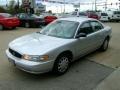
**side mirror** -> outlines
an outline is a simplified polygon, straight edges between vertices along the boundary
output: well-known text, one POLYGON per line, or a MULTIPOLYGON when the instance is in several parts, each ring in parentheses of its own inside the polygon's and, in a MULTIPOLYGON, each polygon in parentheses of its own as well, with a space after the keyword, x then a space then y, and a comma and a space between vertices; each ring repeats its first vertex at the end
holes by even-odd
POLYGON ((76 36, 76 38, 85 37, 88 35, 84 33, 78 33, 80 34, 76 36))

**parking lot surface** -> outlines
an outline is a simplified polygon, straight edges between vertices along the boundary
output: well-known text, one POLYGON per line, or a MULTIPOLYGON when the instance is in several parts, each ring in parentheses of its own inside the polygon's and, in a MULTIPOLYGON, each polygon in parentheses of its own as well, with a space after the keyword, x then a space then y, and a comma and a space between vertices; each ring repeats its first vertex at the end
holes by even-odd
POLYGON ((92 90, 101 82, 108 76, 118 67, 120 66, 120 62, 119 58, 120 52, 120 35, 119 37, 120 32, 119 30, 120 26, 119 23, 104 23, 107 25, 111 26, 113 30, 112 37, 108 51, 104 52, 105 53, 97 51, 73 63, 70 69, 65 75, 61 76, 56 76, 50 73, 43 74, 39 75, 34 75, 27 73, 24 72, 16 68, 9 63, 5 54, 5 50, 7 49, 8 45, 9 42, 16 38, 29 33, 35 32, 40 30, 39 28, 35 28, 35 29, 32 28, 28 29, 22 28, 18 28, 15 30, 8 30, 0 31, 0 90, 92 90))

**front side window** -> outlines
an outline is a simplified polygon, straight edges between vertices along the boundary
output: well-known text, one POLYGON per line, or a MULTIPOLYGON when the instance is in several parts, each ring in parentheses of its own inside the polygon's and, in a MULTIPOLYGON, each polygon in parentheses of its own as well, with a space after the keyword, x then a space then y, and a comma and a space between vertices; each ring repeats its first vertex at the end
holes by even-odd
POLYGON ((89 22, 86 22, 82 24, 78 32, 78 35, 80 33, 84 33, 88 35, 89 34, 93 33, 93 30, 89 22))
POLYGON ((103 25, 100 23, 96 21, 92 21, 91 24, 95 32, 100 30, 103 29, 103 25))
POLYGON ((62 20, 57 21, 53 22, 47 26, 42 30, 40 32, 41 34, 55 37, 64 38, 73 38, 78 27, 79 23, 78 22, 70 21, 62 20))

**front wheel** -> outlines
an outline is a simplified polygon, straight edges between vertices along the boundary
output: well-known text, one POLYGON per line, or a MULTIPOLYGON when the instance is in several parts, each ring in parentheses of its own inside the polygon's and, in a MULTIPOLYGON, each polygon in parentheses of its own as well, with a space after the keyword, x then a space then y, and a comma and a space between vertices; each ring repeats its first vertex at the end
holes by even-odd
POLYGON ((106 51, 108 48, 109 43, 109 39, 107 38, 106 38, 103 43, 100 49, 102 51, 106 51))
POLYGON ((53 72, 56 74, 61 75, 65 73, 65 71, 66 73, 68 69, 70 64, 70 60, 68 56, 66 55, 60 55, 55 62, 53 69, 53 72))

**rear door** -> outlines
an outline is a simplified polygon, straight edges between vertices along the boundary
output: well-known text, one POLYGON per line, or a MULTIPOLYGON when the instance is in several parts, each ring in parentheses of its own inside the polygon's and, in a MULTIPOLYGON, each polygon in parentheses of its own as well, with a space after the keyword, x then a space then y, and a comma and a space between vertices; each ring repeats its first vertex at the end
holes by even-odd
POLYGON ((104 27, 100 22, 96 21, 90 21, 90 23, 94 31, 94 41, 95 39, 94 45, 97 47, 99 47, 103 42, 105 38, 104 35, 104 30, 105 32, 104 27))

